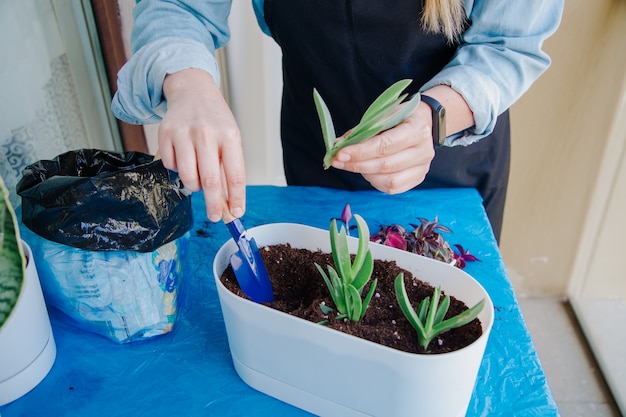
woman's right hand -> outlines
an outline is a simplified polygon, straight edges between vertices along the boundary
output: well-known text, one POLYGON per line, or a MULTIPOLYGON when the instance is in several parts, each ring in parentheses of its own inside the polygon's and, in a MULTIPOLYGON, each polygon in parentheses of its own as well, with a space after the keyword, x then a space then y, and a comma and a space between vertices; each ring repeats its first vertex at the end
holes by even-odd
POLYGON ((167 111, 159 127, 158 138, 160 155, 165 167, 178 172, 185 187, 192 191, 203 190, 208 218, 213 222, 217 222, 227 214, 240 218, 245 212, 246 199, 246 178, 241 136, 233 115, 211 75, 204 71, 196 69, 186 69, 166 76, 163 85, 164 94, 167 100, 167 111), (222 213, 225 206, 230 213, 222 213))

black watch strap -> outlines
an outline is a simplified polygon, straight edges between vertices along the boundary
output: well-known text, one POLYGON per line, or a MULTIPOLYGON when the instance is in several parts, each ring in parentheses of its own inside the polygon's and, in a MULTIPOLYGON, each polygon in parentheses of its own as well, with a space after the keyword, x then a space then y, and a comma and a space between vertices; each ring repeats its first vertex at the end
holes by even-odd
POLYGON ((433 143, 435 147, 443 145, 445 141, 446 134, 445 123, 446 123, 445 116, 445 109, 441 103, 435 99, 429 96, 421 94, 421 100, 431 107, 432 111, 432 127, 433 143))

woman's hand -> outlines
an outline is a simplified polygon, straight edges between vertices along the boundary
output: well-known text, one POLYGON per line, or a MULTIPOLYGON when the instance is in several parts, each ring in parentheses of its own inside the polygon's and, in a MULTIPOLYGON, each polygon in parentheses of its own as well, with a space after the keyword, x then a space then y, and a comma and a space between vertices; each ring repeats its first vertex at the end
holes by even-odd
POLYGON ((332 162, 332 167, 360 174, 375 188, 389 194, 396 194, 412 189, 423 181, 430 168, 430 164, 435 155, 432 136, 431 108, 422 102, 408 118, 393 128, 383 132, 360 144, 345 147, 338 152, 332 162))
MULTIPOLYGON (((432 134, 432 109, 422 101, 413 113, 400 124, 362 143, 341 149, 332 161, 332 167, 360 174, 375 188, 389 194, 400 193, 411 189, 423 182, 435 155, 432 134)), ((447 85, 439 85, 423 93, 438 100, 446 110, 446 131, 448 135, 464 130, 474 125, 473 113, 461 95, 447 85)))
POLYGON ((241 217, 245 210, 245 191, 246 179, 241 137, 239 130, 233 115, 212 77, 204 71, 195 69, 188 69, 165 76, 163 87, 168 109, 160 125, 158 134, 159 150, 164 166, 169 169, 177 171, 186 188, 192 191, 203 189, 208 219, 217 223, 225 214, 222 209, 229 210, 233 217, 241 217))

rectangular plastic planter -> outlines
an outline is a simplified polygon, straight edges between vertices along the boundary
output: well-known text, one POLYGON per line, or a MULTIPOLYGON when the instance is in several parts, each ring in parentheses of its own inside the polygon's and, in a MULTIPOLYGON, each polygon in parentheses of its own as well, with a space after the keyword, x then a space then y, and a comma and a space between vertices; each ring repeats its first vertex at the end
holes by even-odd
MULTIPOLYGON (((393 260, 419 278, 435 286, 441 285, 443 291, 463 301, 470 307, 485 297, 487 303, 479 316, 483 329, 483 335, 470 346, 454 352, 435 355, 422 355, 403 352, 333 330, 250 301, 235 295, 223 286, 219 278, 228 265, 230 256, 237 248, 233 240, 229 240, 219 250, 214 261, 213 269, 235 370, 245 383, 262 392, 317 415, 326 416, 379 416, 383 417, 404 416, 452 417, 465 415, 493 322, 493 304, 483 287, 464 271, 441 262, 378 244, 370 244, 374 259, 393 260)), ((330 252, 329 231, 297 224, 277 223, 252 228, 247 233, 255 238, 259 247, 287 242, 294 247, 330 252)), ((350 244, 352 253, 356 251, 357 238, 351 238, 350 244)))

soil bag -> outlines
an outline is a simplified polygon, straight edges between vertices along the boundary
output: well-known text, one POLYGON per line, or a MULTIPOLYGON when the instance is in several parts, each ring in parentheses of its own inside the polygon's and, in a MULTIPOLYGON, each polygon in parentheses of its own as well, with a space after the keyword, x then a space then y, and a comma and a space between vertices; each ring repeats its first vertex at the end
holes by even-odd
POLYGON ((88 149, 63 153, 52 160, 42 160, 26 167, 15 189, 22 199, 22 218, 25 225, 39 235, 53 241, 82 249, 99 251, 108 250, 130 250, 149 252, 185 234, 193 225, 190 194, 184 188, 176 173, 165 168, 160 160, 152 162, 153 156, 137 152, 119 153, 88 149))
POLYGON ((66 153, 48 161, 39 161, 27 167, 17 187, 17 193, 22 197, 21 214, 24 241, 29 243, 36 261, 46 301, 70 317, 81 327, 120 343, 142 340, 171 331, 176 318, 178 289, 184 274, 184 261, 193 220, 190 194, 185 190, 176 173, 165 169, 160 161, 152 162, 152 156, 136 152, 126 154, 95 150, 80 150, 66 153))

